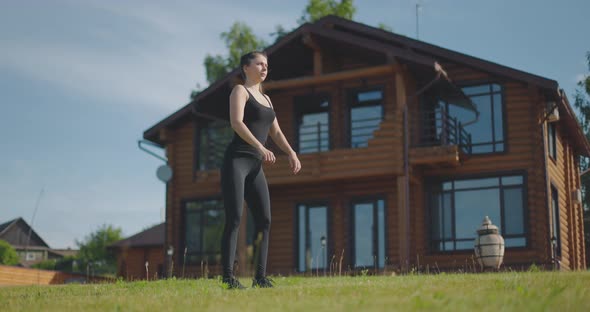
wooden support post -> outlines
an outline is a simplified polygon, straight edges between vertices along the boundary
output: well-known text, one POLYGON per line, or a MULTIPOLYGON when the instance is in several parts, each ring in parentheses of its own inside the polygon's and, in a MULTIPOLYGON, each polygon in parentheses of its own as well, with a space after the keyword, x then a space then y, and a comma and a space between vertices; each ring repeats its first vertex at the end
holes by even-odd
POLYGON ((409 175, 410 177, 409 150, 409 126, 407 110, 407 100, 406 86, 403 71, 397 71, 395 75, 396 95, 396 110, 398 117, 398 121, 404 123, 404 138, 402 150, 404 154, 404 175, 398 177, 396 182, 397 186, 398 206, 398 231, 399 260, 402 271, 407 271, 409 263, 409 243, 410 239, 409 234, 409 219, 409 175))
POLYGON ((322 57, 321 49, 316 39, 313 38, 311 34, 308 33, 303 36, 303 43, 312 49, 314 54, 313 57, 313 70, 314 76, 318 76, 322 75, 323 70, 322 57))
POLYGON ((399 261, 402 272, 406 272, 407 270, 409 259, 406 250, 410 239, 407 235, 406 212, 406 182, 404 176, 398 176, 397 179, 397 201, 398 217, 397 215, 398 223, 398 236, 398 244, 399 248, 398 252, 399 256, 399 261))

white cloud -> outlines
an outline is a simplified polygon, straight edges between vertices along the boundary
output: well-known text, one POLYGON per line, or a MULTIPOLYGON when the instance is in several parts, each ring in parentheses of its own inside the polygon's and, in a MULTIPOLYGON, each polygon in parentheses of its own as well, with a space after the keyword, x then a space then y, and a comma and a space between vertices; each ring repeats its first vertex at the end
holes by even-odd
POLYGON ((580 73, 581 74, 577 74, 574 79, 574 83, 576 83, 576 84, 581 81, 585 80, 587 76, 586 74, 580 73))

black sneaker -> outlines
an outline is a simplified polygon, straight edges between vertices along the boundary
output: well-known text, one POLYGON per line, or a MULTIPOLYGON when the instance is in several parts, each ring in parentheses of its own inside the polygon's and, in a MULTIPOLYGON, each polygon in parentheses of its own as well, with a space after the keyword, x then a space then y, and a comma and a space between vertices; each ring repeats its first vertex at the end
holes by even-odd
POLYGON ((230 277, 232 278, 224 278, 222 281, 223 284, 227 286, 227 289, 245 289, 246 287, 242 285, 239 281, 239 280, 234 277, 230 277))
POLYGON ((257 287, 262 288, 273 288, 274 286, 274 282, 273 280, 266 277, 262 277, 258 278, 254 278, 253 281, 252 286, 253 288, 257 287))

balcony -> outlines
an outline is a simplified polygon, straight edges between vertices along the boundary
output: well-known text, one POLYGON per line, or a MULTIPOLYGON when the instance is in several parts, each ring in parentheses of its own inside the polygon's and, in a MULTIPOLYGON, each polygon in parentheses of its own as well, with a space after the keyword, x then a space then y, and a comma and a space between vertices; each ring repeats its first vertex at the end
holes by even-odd
POLYGON ((431 111, 424 112, 418 117, 411 121, 412 138, 410 152, 410 164, 417 165, 444 165, 457 166, 472 153, 471 135, 465 130, 463 125, 454 117, 449 115, 447 111, 441 106, 431 111))
POLYGON ((274 165, 265 165, 265 172, 270 185, 276 185, 325 181, 337 181, 345 179, 367 178, 386 175, 393 176, 403 174, 403 156, 400 150, 402 137, 399 131, 399 124, 395 124, 395 120, 392 115, 387 115, 377 118, 367 116, 363 118, 355 119, 350 128, 349 147, 330 148, 328 125, 324 123, 318 123, 300 128, 299 157, 302 164, 302 170, 297 176, 291 174, 286 157, 276 149, 277 161, 274 165))

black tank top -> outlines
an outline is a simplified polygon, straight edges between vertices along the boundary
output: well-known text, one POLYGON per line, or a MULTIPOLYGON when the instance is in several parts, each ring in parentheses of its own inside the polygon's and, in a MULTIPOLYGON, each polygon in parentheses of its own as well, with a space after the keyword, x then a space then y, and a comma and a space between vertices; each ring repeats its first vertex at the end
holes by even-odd
MULTIPOLYGON (((243 122, 259 142, 264 145, 266 142, 270 128, 276 116, 271 103, 267 100, 270 106, 270 107, 265 106, 256 100, 252 94, 245 88, 248 93, 249 97, 246 102, 244 110, 243 122)), ((258 159, 262 159, 262 157, 256 149, 245 141, 234 131, 233 139, 229 145, 227 151, 233 154, 245 154, 249 156, 252 156, 258 159)))

